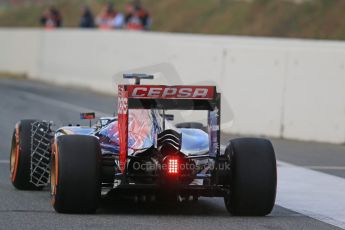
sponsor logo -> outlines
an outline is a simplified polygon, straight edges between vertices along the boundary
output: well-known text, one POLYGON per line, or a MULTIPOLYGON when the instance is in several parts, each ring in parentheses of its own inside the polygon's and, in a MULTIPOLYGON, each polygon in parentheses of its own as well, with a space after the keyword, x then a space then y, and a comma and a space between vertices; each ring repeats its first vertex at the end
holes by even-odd
POLYGON ((118 114, 127 114, 128 110, 128 93, 125 91, 124 86, 120 85, 118 88, 118 96, 119 94, 118 101, 118 114))
POLYGON ((128 87, 128 93, 130 98, 152 98, 173 99, 212 99, 214 95, 214 87, 210 86, 150 86, 132 85, 128 87))

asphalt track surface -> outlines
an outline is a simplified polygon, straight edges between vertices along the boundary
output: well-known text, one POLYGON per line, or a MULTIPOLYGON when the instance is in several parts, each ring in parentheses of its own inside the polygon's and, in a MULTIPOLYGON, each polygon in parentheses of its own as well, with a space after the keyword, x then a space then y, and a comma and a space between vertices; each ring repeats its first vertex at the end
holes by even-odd
MULTIPOLYGON (((222 198, 202 198, 196 203, 170 204, 166 203, 136 204, 130 201, 115 197, 109 200, 104 199, 99 210, 93 215, 69 215, 55 213, 50 203, 50 193, 46 190, 37 192, 18 191, 11 184, 9 178, 9 162, 10 140, 14 125, 19 119, 34 118, 56 121, 56 126, 79 123, 79 113, 92 110, 100 114, 112 114, 116 107, 115 96, 104 95, 86 90, 58 87, 37 82, 0 78, 0 229, 150 229, 286 229, 337 229, 345 227, 345 219, 342 215, 343 208, 342 203, 345 198, 345 190, 341 191, 344 187, 345 181, 345 147, 340 145, 301 142, 273 139, 279 164, 278 171, 278 179, 282 181, 278 186, 277 204, 271 214, 266 217, 234 217, 229 215, 225 209, 222 198), (323 180, 324 186, 318 184, 318 180, 323 180)), ((224 143, 228 137, 223 137, 224 143)))

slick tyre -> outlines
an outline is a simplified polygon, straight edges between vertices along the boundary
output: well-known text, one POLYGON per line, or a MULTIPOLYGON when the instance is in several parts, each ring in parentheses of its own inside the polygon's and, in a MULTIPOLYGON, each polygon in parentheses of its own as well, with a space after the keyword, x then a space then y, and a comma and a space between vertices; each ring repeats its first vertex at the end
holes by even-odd
POLYGON ((230 189, 230 193, 225 198, 225 204, 227 209, 232 215, 247 216, 264 216, 269 214, 272 210, 275 202, 277 181, 276 160, 273 146, 269 140, 254 138, 241 138, 239 139, 231 140, 229 145, 226 150, 230 155, 231 174, 230 189))
POLYGON ((94 213, 97 209, 101 193, 101 151, 99 142, 97 138, 91 136, 77 135, 64 135, 56 138, 53 148, 53 152, 51 170, 51 187, 52 203, 55 210, 60 213, 94 213))
POLYGON ((32 123, 36 122, 36 120, 22 120, 17 123, 14 131, 12 136, 12 140, 10 158, 10 178, 12 183, 14 187, 20 190, 39 190, 44 187, 38 187, 30 182, 31 166, 31 133, 32 123))

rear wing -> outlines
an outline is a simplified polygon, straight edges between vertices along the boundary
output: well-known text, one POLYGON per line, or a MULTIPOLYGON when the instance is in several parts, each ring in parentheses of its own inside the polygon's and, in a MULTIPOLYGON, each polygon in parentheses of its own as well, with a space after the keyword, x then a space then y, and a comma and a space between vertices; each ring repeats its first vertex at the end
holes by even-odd
POLYGON ((118 126, 119 134, 120 156, 120 166, 122 173, 124 173, 127 161, 128 147, 128 113, 129 109, 151 109, 174 110, 204 110, 208 111, 208 122, 209 144, 210 149, 209 152, 210 157, 215 157, 220 154, 220 106, 221 94, 216 92, 216 86, 177 86, 155 85, 118 85, 118 126))

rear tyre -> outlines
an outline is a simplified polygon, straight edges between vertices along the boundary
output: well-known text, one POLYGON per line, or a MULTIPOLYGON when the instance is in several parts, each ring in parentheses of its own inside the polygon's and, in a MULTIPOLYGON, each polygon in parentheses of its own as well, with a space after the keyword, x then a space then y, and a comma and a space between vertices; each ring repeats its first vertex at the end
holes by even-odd
POLYGON ((94 213, 97 209, 101 193, 101 151, 98 139, 92 136, 76 135, 66 135, 57 137, 54 145, 51 170, 51 185, 52 203, 55 210, 60 213, 94 213))
POLYGON ((31 132, 32 124, 38 120, 22 120, 18 122, 12 136, 12 140, 10 158, 10 175, 11 181, 15 188, 22 190, 39 190, 43 188, 42 186, 38 187, 30 182, 31 166, 31 132))
POLYGON ((231 157, 231 171, 230 194, 225 197, 225 204, 227 209, 232 215, 251 216, 264 216, 269 214, 272 210, 275 202, 277 181, 276 160, 273 146, 269 140, 254 138, 241 138, 239 139, 231 140, 229 145, 226 150, 231 157))

